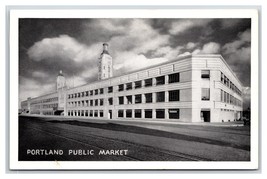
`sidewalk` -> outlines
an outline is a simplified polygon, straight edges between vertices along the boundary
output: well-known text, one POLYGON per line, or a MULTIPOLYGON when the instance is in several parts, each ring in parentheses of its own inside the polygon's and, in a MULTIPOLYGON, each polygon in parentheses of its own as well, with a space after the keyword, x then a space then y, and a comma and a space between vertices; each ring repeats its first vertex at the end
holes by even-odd
POLYGON ((223 127, 239 127, 244 126, 244 122, 243 121, 227 122, 220 123, 218 122, 214 123, 204 122, 193 123, 177 121, 178 120, 164 120, 158 119, 154 120, 148 119, 94 119, 83 117, 77 117, 73 118, 73 116, 55 116, 45 115, 47 116, 41 115, 33 115, 23 114, 19 116, 23 116, 36 117, 47 119, 48 117, 49 119, 63 121, 71 119, 71 120, 75 121, 86 122, 105 123, 112 123, 112 122, 124 124, 144 123, 145 124, 157 124, 172 125, 170 126, 177 125, 183 125, 200 126, 204 126, 223 127))

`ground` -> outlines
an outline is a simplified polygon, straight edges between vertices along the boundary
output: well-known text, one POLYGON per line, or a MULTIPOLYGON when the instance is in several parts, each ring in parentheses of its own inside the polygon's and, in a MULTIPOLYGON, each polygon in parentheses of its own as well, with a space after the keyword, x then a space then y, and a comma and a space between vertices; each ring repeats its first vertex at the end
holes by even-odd
POLYGON ((129 161, 133 160, 144 161, 250 161, 250 126, 228 125, 205 125, 197 124, 193 125, 181 123, 174 123, 162 122, 158 123, 131 121, 122 121, 78 119, 66 118, 59 117, 55 118, 51 117, 41 117, 19 116, 19 160, 22 161, 120 161, 129 161), (56 152, 61 151, 62 155, 48 152, 56 152), (40 155, 41 150, 44 152, 40 155))

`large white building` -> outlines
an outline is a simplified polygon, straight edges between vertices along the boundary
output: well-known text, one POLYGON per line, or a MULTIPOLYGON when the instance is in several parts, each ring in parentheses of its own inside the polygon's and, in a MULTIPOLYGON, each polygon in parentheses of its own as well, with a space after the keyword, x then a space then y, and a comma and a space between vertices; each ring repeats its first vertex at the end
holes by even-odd
POLYGON ((179 121, 186 122, 220 122, 233 121, 241 118, 242 110, 242 85, 221 55, 190 55, 178 58, 175 60, 120 76, 113 77, 112 58, 108 51, 108 44, 104 43, 102 52, 99 59, 99 66, 98 81, 84 85, 68 89, 66 87, 65 79, 61 71, 57 80, 57 91, 53 93, 24 101, 21 104, 23 111, 27 111, 31 114, 50 115, 63 114, 67 116, 88 118, 117 119, 163 120, 179 121))

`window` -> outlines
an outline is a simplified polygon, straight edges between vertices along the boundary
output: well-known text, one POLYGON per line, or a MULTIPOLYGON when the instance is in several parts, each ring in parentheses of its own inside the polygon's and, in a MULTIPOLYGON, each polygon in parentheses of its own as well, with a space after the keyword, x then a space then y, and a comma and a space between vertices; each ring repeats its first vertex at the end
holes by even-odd
POLYGON ((98 99, 95 99, 95 106, 98 106, 98 99))
POLYGON ((80 93, 77 94, 78 98, 80 97, 80 93))
POLYGON ((170 109, 168 110, 169 114, 169 119, 179 119, 179 109, 170 109))
POLYGON ((104 93, 104 89, 102 88, 99 89, 101 95, 102 94, 104 93))
POLYGON ((127 83, 126 86, 126 90, 131 90, 132 88, 132 83, 127 83))
POLYGON ((152 109, 145 109, 145 118, 152 118, 152 109))
POLYGON ((113 87, 111 86, 109 87, 108 88, 108 93, 112 93, 113 91, 113 87))
POLYGON ((159 76, 161 77, 156 77, 156 85, 161 85, 165 84, 165 76, 159 76))
POLYGON ((172 90, 174 91, 169 91, 169 101, 179 101, 179 95, 180 97, 179 92, 179 90, 172 90))
POLYGON ((95 89, 95 95, 98 95, 98 89, 95 89))
POLYGON ((132 95, 128 95, 130 96, 126 96, 127 102, 127 104, 132 104, 132 95))
POLYGON ((103 110, 100 110, 99 112, 99 116, 102 117, 103 117, 103 110))
POLYGON ((86 91, 86 96, 89 96, 89 91, 86 91))
POLYGON ((118 117, 124 117, 123 112, 123 110, 118 110, 118 117))
POLYGON ((90 100, 90 106, 93 106, 93 100, 90 100))
POLYGON ((156 95, 156 102, 165 102, 165 92, 157 92, 156 95))
POLYGON ((90 110, 89 116, 92 117, 93 115, 93 110, 90 110))
POLYGON ((132 116, 132 110, 126 110, 126 116, 127 118, 131 118, 132 116))
POLYGON ((85 111, 81 110, 81 116, 84 116, 84 112, 85 111))
POLYGON ((152 78, 148 79, 146 79, 145 82, 145 87, 147 87, 152 86, 153 82, 152 78))
POLYGON ((113 105, 113 98, 108 98, 108 101, 109 105, 113 105))
POLYGON ((104 100, 103 99, 99 99, 100 106, 103 106, 104 100))
POLYGON ((90 96, 94 95, 93 94, 93 90, 90 90, 90 96))
POLYGON ((174 73, 176 74, 170 74, 168 78, 169 78, 168 82, 170 83, 174 83, 179 82, 180 77, 179 73, 174 73))
POLYGON ((201 99, 204 100, 210 100, 210 89, 208 88, 202 88, 202 95, 201 99))
POLYGON ((152 103, 152 93, 149 93, 145 94, 145 97, 146 103, 152 103))
POLYGON ((119 103, 120 105, 124 104, 124 98, 125 97, 121 96, 119 98, 119 103))
POLYGON ((141 109, 135 109, 135 118, 141 118, 141 109))
POLYGON ((94 113, 94 117, 98 117, 98 110, 95 110, 94 113))
POLYGON ((124 89, 124 85, 122 84, 118 86, 118 91, 123 91, 124 89))
POLYGON ((141 94, 137 94, 139 95, 135 95, 135 102, 136 104, 141 103, 142 103, 142 98, 141 94))
POLYGON ((201 78, 204 78, 209 79, 210 77, 210 71, 208 70, 202 70, 201 73, 201 78))
POLYGON ((142 86, 142 81, 136 81, 135 84, 135 89, 141 88, 142 86))
POLYGON ((163 109, 156 109, 156 118, 165 118, 165 110, 163 109))
POLYGON ((224 101, 226 104, 227 100, 227 94, 224 90, 224 101))

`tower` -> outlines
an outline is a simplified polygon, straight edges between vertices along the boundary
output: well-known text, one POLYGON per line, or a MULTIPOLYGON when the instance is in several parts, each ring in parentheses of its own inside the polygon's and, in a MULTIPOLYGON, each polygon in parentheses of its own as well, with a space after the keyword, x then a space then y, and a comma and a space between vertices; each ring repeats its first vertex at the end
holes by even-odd
POLYGON ((112 77, 113 75, 113 69, 112 58, 109 53, 108 50, 108 45, 109 44, 105 43, 103 45, 103 51, 100 56, 99 59, 99 65, 98 80, 100 80, 112 77))
POLYGON ((61 69, 57 77, 57 89, 56 87, 57 91, 60 89, 64 89, 62 88, 66 87, 66 81, 64 76, 62 72, 62 71, 61 69))

